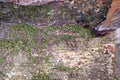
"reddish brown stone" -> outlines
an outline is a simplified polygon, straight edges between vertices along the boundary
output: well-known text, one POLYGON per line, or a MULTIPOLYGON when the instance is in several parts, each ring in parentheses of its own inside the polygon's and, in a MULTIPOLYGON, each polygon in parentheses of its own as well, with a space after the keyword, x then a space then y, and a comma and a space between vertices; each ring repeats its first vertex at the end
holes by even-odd
POLYGON ((112 19, 115 14, 117 10, 120 10, 120 0, 113 0, 111 6, 111 8, 110 8, 108 13, 107 16, 106 20, 101 24, 105 25, 109 25, 111 23, 112 19))
MULTIPOLYGON (((107 32, 108 35, 109 31, 112 31, 117 29, 120 28, 119 26, 120 24, 120 13, 119 15, 120 11, 120 0, 113 0, 110 8, 109 9, 108 14, 107 12, 106 20, 105 20, 99 25, 95 28, 96 33, 99 33, 100 36, 100 34, 103 35, 105 31, 106 32, 107 32)), ((105 35, 106 35, 106 34, 105 33, 105 35)))

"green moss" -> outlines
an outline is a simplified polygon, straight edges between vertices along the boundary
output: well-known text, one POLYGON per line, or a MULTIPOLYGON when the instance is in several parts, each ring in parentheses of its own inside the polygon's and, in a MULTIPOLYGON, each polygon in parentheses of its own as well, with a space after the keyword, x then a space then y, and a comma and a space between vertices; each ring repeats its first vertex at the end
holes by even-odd
MULTIPOLYGON (((10 3, 4 3, 5 9, 9 9, 9 13, 13 16, 12 17, 14 20, 19 19, 23 22, 30 21, 34 22, 39 19, 41 18, 45 18, 45 19, 49 18, 50 15, 48 13, 51 9, 52 8, 48 5, 33 6, 27 6, 17 5, 17 8, 14 8, 14 5, 10 3)), ((3 16, 0 12, 0 19, 1 17, 2 16, 3 16)), ((9 14, 7 13, 4 15, 6 16, 9 14)))
POLYGON ((94 35, 91 30, 92 29, 81 27, 83 26, 72 25, 64 27, 67 28, 65 29, 74 33, 78 33, 80 37, 84 37, 83 38, 86 36, 89 38, 93 38, 94 36, 94 35))
POLYGON ((80 26, 72 25, 71 25, 67 27, 68 29, 69 30, 76 33, 80 33, 81 30, 83 30, 85 29, 80 26))
POLYGON ((4 3, 4 7, 11 8, 15 7, 14 6, 13 4, 9 3, 4 3))
POLYGON ((3 72, 3 71, 0 70, 0 77, 6 76, 5 75, 3 72))
POLYGON ((20 50, 23 50, 24 52, 31 53, 32 49, 34 46, 34 45, 29 43, 29 41, 25 41, 21 39, 17 39, 17 40, 3 41, 0 41, 1 49, 1 54, 3 52, 6 53, 6 51, 4 52, 4 51, 6 48, 8 52, 14 54, 16 54, 20 52, 20 50))
POLYGON ((62 42, 67 40, 68 41, 69 41, 73 40, 73 42, 76 37, 79 38, 89 38, 87 39, 92 38, 95 36, 92 34, 90 29, 84 28, 81 26, 74 25, 70 25, 68 26, 62 26, 64 27, 56 26, 50 26, 43 28, 41 33, 43 38, 42 41, 41 45, 42 44, 41 46, 43 46, 47 48, 49 45, 51 40, 54 40, 56 42, 62 42), (62 34, 58 35, 52 35, 50 34, 56 31, 62 31, 66 33, 65 35, 63 32, 63 34, 60 32, 62 34))
POLYGON ((57 36, 55 37, 56 41, 57 41, 61 42, 66 40, 70 40, 74 39, 74 36, 72 36, 67 34, 65 35, 57 36))
POLYGON ((91 29, 85 29, 87 33, 87 34, 89 37, 90 38, 95 38, 95 36, 93 32, 92 33, 91 29))
POLYGON ((20 46, 19 41, 13 41, 15 40, 11 41, 0 41, 1 49, 3 49, 3 52, 5 48, 6 49, 10 52, 8 53, 18 53, 20 49, 21 45, 20 46), (19 47, 18 48, 18 46, 19 46, 19 47))
POLYGON ((29 47, 30 48, 31 48, 35 46, 36 45, 34 39, 34 37, 37 33, 37 29, 38 31, 37 27, 26 25, 28 24, 21 24, 23 25, 10 26, 10 35, 12 38, 16 38, 14 39, 16 40, 18 45, 23 47, 22 48, 22 49, 30 51, 29 47))
POLYGON ((56 31, 54 30, 59 30, 60 28, 60 26, 48 26, 42 29, 45 30, 42 32, 45 32, 49 34, 51 32, 56 31))
POLYGON ((3 62, 3 59, 4 58, 0 57, 0 63, 3 62))
POLYGON ((13 62, 9 64, 9 69, 12 70, 15 65, 13 62))
POLYGON ((44 48, 47 48, 49 44, 50 40, 50 39, 47 38, 47 39, 42 40, 42 44, 41 42, 42 45, 40 45, 44 48))
POLYGON ((51 32, 55 32, 53 31, 57 30, 61 28, 58 26, 50 26, 43 28, 41 33, 42 37, 43 38, 41 42, 41 46, 45 48, 46 47, 47 48, 51 40, 54 39, 55 36, 51 36, 51 32))
POLYGON ((57 69, 60 71, 68 71, 69 68, 61 64, 59 65, 57 65, 56 68, 57 69))
POLYGON ((10 26, 10 35, 13 37, 19 38, 24 37, 25 38, 26 36, 26 39, 32 38, 37 32, 37 27, 26 25, 28 24, 24 24, 22 25, 10 26))
POLYGON ((1 11, 0 13, 0 17, 1 19, 4 15, 1 11))
POLYGON ((48 76, 46 73, 44 73, 39 75, 34 75, 32 80, 50 80, 49 74, 48 76))
POLYGON ((32 19, 36 18, 42 16, 40 17, 48 18, 49 16, 49 14, 47 14, 50 10, 51 9, 49 5, 43 5, 41 6, 19 6, 16 10, 15 8, 11 8, 13 13, 15 17, 19 18, 23 17, 21 18, 27 19, 31 18, 32 19))
POLYGON ((57 70, 62 71, 72 72, 72 71, 76 69, 75 67, 71 68, 66 66, 62 64, 57 65, 55 66, 57 70))

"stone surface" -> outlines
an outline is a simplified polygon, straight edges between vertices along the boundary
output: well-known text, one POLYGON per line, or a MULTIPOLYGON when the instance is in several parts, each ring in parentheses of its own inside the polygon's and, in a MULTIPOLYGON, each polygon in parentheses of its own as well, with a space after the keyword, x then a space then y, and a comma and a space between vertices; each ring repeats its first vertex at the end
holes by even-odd
POLYGON ((10 2, 16 4, 27 6, 30 5, 39 5, 46 4, 52 1, 64 1, 62 0, 0 0, 0 2, 10 2))
MULTIPOLYGON (((59 2, 49 3, 49 6, 37 6, 38 7, 34 6, 33 7, 29 6, 23 7, 25 6, 21 6, 17 8, 13 8, 13 4, 12 6, 11 4, 4 6, 3 10, 1 7, 1 12, 5 14, 2 19, 1 22, 3 28, 4 26, 4 30, 2 27, 2 32, 7 32, 9 29, 8 25, 9 26, 18 24, 27 23, 31 25, 37 26, 39 32, 34 36, 35 40, 28 35, 24 34, 24 32, 20 32, 19 27, 17 31, 18 32, 12 32, 16 34, 16 38, 18 35, 20 39, 13 41, 15 40, 9 40, 7 41, 9 45, 1 44, 0 47, 1 52, 0 53, 0 57, 4 58, 4 62, 1 63, 0 67, 3 72, 8 76, 7 78, 12 80, 16 79, 20 80, 24 78, 26 80, 32 80, 33 76, 37 76, 40 77, 46 73, 50 75, 51 80, 55 79, 66 80, 100 80, 114 80, 113 75, 113 63, 114 65, 112 58, 115 56, 110 52, 114 52, 114 50, 111 50, 111 46, 104 46, 105 44, 109 42, 108 38, 93 38, 89 37, 91 33, 87 33, 86 28, 84 29, 80 25, 86 26, 86 24, 91 25, 93 27, 104 19, 108 8, 110 4, 109 0, 104 1, 104 0, 91 0, 74 0, 70 1, 66 0, 63 4, 63 2, 59 2), (78 33, 73 32, 67 26, 72 24, 76 24, 80 26, 76 26, 82 31, 78 31, 78 33), (56 28, 55 29, 50 27, 51 25, 56 28), (14 65, 10 66, 11 61, 14 65), (69 39, 72 35, 73 39, 69 39), (56 30, 56 29, 59 25, 59 29, 56 30), (25 37, 25 39, 22 38, 25 37)), ((29 5, 32 3, 26 2, 25 5, 29 5)), ((116 33, 119 34, 119 31, 116 33)), ((1 32, 1 36, 2 38, 2 34, 1 32)), ((4 79, 3 76, 2 79, 4 79)))
MULTIPOLYGON (((50 8, 50 10, 46 10, 45 12, 45 9, 40 11, 39 8, 40 10, 39 6, 37 9, 37 7, 33 9, 28 7, 25 13, 25 10, 20 8, 21 7, 17 7, 17 9, 11 9, 14 7, 10 7, 8 11, 8 9, 6 5, 3 9, 2 7, 1 11, 2 13, 6 13, 4 17, 5 18, 1 18, 6 21, 19 23, 21 22, 25 22, 31 25, 43 26, 44 24, 53 25, 60 25, 60 26, 72 24, 76 24, 82 26, 89 27, 89 26, 93 28, 102 21, 104 20, 109 7, 111 2, 111 0, 107 1, 103 1, 101 2, 93 0, 94 1, 88 0, 90 1, 82 0, 76 0, 68 1, 70 0, 63 1, 59 0, 55 1, 51 1, 51 0, 50 1, 48 4, 49 7, 45 8, 48 9, 50 8), (13 12, 16 12, 16 14, 13 14, 13 12), (27 17, 30 16, 32 17, 27 17), (30 10, 31 9, 33 10, 30 10), (29 12, 30 11, 32 12, 29 12), (26 13, 28 14, 25 14, 26 13), (43 14, 45 15, 42 15, 43 14), (35 15, 37 16, 34 16, 35 15)), ((25 5, 32 5, 32 2, 27 0, 25 5)), ((24 0, 23 1, 21 0, 21 4, 24 5, 24 0)), ((49 1, 49 0, 44 0, 45 4, 49 1)), ((36 1, 38 0, 34 0, 36 1)))
POLYGON ((0 40, 5 39, 9 39, 10 38, 9 33, 8 27, 6 25, 6 27, 2 25, 1 24, 0 35, 0 40))
POLYGON ((115 58, 115 64, 116 62, 115 70, 115 74, 114 74, 117 79, 120 79, 120 66, 119 68, 120 64, 119 62, 120 60, 120 53, 119 55, 120 51, 120 47, 119 49, 120 45, 120 0, 113 0, 111 6, 111 8, 109 10, 105 21, 104 21, 99 25, 95 28, 96 32, 96 35, 104 35, 105 33, 105 35, 109 33, 110 33, 111 39, 116 46, 114 47, 116 47, 115 58))
MULTIPOLYGON (((51 58, 51 62, 55 65, 53 66, 58 66, 59 64, 63 64, 60 66, 65 66, 71 68, 71 69, 75 67, 76 65, 76 69, 72 71, 68 78, 66 76, 66 80, 68 79, 72 80, 71 79, 75 80, 73 79, 82 80, 95 80, 99 79, 106 80, 106 79, 108 80, 112 80, 112 76, 109 75, 113 75, 113 70, 112 72, 113 67, 112 62, 112 53, 106 53, 107 51, 108 50, 103 48, 105 47, 101 47, 105 44, 102 44, 102 39, 101 41, 98 37, 98 39, 93 39, 89 41, 88 40, 88 45, 86 40, 86 45, 85 48, 82 44, 82 43, 78 42, 77 45, 82 46, 82 48, 78 47, 78 49, 74 51, 70 50, 66 45, 61 43, 62 44, 54 46, 51 52, 51 53, 53 56, 53 58, 51 58), (86 48, 87 45, 88 48, 86 48), (94 43, 95 45, 92 44, 94 43)), ((57 74, 57 71, 51 70, 53 71, 49 71, 53 74, 54 72, 54 75, 57 74)), ((63 78, 60 79, 64 80, 63 78)), ((85 42, 84 43, 85 45, 85 42)))
POLYGON ((112 0, 114 1, 112 2, 111 7, 108 12, 106 18, 106 20, 105 20, 99 25, 95 28, 96 30, 97 32, 98 30, 98 34, 106 34, 105 31, 107 32, 115 30, 119 28, 120 28, 119 24, 120 26, 120 0, 114 0, 116 1, 112 0))

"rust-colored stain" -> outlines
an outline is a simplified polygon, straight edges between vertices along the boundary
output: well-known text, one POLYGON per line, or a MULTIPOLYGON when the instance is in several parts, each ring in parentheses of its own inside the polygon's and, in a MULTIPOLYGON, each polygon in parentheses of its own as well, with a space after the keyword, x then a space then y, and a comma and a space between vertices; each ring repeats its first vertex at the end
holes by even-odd
POLYGON ((111 23, 112 19, 112 18, 118 9, 119 11, 120 9, 120 0, 113 0, 110 8, 107 15, 106 20, 101 24, 105 25, 109 25, 111 23))

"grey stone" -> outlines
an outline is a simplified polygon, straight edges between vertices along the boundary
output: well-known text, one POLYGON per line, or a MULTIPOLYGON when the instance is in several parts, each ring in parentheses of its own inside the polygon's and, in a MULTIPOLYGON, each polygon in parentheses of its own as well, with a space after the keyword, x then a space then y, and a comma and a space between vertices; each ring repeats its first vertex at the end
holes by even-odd
POLYGON ((16 4, 28 6, 26 5, 39 5, 46 4, 52 1, 64 1, 62 0, 0 0, 0 2, 10 2, 16 4))

